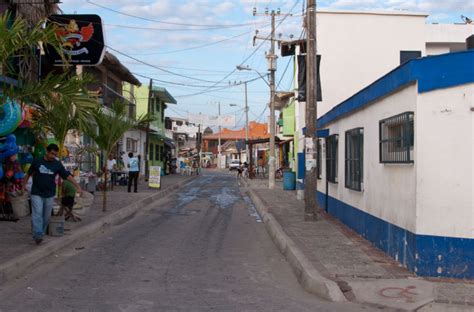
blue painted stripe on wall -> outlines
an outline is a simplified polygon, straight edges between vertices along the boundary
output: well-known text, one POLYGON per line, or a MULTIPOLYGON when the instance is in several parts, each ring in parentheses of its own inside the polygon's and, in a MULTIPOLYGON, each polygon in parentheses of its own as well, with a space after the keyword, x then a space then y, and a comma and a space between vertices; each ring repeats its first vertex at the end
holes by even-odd
POLYGON ((317 130, 317 137, 320 138, 325 138, 329 136, 329 129, 320 129, 322 130, 317 130))
MULTIPOLYGON (((474 239, 469 239, 423 235, 418 235, 365 212, 329 196, 328 201, 328 212, 369 241, 375 246, 383 251, 420 276, 463 278, 474 279, 474 239)), ((319 202, 325 202, 325 193, 317 192, 319 202)))
POLYGON ((297 179, 304 179, 305 177, 305 154, 303 153, 299 153, 297 154, 298 160, 297 177, 297 179))
POLYGON ((418 92, 422 93, 438 89, 450 87, 474 82, 474 50, 459 52, 421 58, 412 60, 398 67, 338 105, 317 120, 318 127, 324 127, 335 120, 350 114, 406 85, 413 82, 418 81, 418 92))

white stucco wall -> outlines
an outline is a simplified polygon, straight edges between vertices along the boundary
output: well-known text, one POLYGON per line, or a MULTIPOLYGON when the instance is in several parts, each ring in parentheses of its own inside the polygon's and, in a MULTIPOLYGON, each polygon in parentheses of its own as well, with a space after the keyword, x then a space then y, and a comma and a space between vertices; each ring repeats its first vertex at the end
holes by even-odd
POLYGON ((125 164, 128 162, 128 151, 126 151, 126 142, 127 138, 130 138, 138 141, 137 144, 137 152, 134 153, 135 156, 140 155, 141 155, 141 165, 140 172, 143 173, 145 172, 145 163, 144 158, 145 154, 144 145, 146 141, 146 135, 145 131, 137 130, 129 130, 124 134, 123 139, 123 143, 121 147, 121 151, 125 153, 123 156, 123 160, 125 164))
POLYGON ((420 94, 418 100, 417 115, 415 115, 416 135, 415 142, 417 148, 416 157, 419 161, 417 163, 417 233, 422 234, 455 237, 474 238, 474 111, 470 110, 474 107, 474 84, 461 86, 420 94))
POLYGON ((466 43, 466 39, 471 35, 474 34, 474 24, 425 24, 426 44, 433 43, 466 43))
MULTIPOLYGON (((334 122, 325 128, 329 128, 331 134, 339 134, 338 155, 338 184, 329 183, 329 195, 343 202, 405 229, 416 232, 416 172, 417 160, 412 164, 379 164, 379 120, 412 110, 416 114, 417 88, 414 83, 398 91, 347 117, 334 122), (356 127, 364 127, 364 173, 363 192, 354 191, 345 187, 344 175, 345 161, 345 132, 356 127)), ((318 181, 318 189, 321 193, 326 191, 325 169, 326 147, 324 145, 322 166, 323 179, 318 181)), ((415 123, 415 134, 418 128, 415 123)))
POLYGON ((396 67, 400 64, 400 50, 421 51, 423 56, 425 55, 425 15, 421 14, 400 13, 384 13, 319 11, 317 16, 318 52, 322 57, 320 72, 321 73, 323 101, 318 107, 318 116, 321 116, 333 107, 357 92, 396 67))

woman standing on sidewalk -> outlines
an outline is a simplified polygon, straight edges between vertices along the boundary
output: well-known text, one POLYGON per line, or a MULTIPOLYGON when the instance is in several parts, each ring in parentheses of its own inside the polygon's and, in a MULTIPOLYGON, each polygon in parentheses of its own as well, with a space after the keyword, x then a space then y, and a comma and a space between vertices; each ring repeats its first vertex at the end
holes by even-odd
POLYGON ((51 144, 47 146, 47 151, 44 157, 35 159, 32 163, 23 181, 23 189, 24 189, 31 175, 33 179, 31 192, 32 214, 32 222, 34 235, 33 237, 37 245, 41 243, 51 215, 54 198, 56 191, 56 186, 55 179, 58 174, 62 179, 70 181, 74 186, 79 194, 83 191, 71 175, 57 159, 59 148, 56 144, 51 144))

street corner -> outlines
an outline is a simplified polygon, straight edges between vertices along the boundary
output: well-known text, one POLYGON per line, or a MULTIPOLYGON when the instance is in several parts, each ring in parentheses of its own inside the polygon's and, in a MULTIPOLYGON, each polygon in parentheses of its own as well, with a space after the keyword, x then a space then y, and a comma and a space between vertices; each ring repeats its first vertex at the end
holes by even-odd
POLYGON ((379 279, 381 280, 365 281, 348 281, 349 286, 351 287, 357 302, 394 308, 406 311, 413 311, 435 300, 435 291, 434 287, 431 283, 417 279, 379 279))

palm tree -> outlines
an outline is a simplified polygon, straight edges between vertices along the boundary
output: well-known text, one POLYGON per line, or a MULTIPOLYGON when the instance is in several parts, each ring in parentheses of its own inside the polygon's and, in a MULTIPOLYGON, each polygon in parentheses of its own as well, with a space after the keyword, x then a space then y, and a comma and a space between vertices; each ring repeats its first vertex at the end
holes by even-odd
POLYGON ((86 85, 94 80, 89 76, 75 76, 71 77, 67 74, 61 74, 51 78, 51 81, 57 81, 58 83, 44 94, 40 96, 35 96, 37 105, 33 113, 33 132, 38 136, 49 134, 53 135, 59 144, 59 157, 61 160, 65 140, 67 135, 70 130, 76 130, 83 131, 88 125, 93 118, 93 114, 99 103, 93 98, 89 96, 86 90, 86 85))
MULTIPOLYGON (((97 109, 94 114, 94 124, 91 125, 87 132, 100 149, 103 151, 104 159, 108 159, 113 149, 121 138, 129 129, 143 126, 153 121, 153 117, 147 114, 139 117, 136 120, 128 118, 127 105, 117 99, 112 104, 110 108, 103 106, 97 109)), ((107 196, 107 186, 108 172, 107 165, 104 174, 103 201, 103 211, 106 212, 107 196)))
MULTIPOLYGON (((40 21, 31 27, 24 17, 18 17, 13 20, 11 15, 8 11, 0 16, 0 69, 2 73, 18 80, 18 85, 14 87, 3 84, 2 90, 3 96, 19 101, 19 102, 35 100, 36 96, 52 96, 47 92, 61 81, 59 77, 51 74, 41 81, 36 81, 30 77, 32 71, 18 71, 13 62, 15 60, 19 63, 28 63, 37 58, 36 52, 40 45, 49 45, 55 48, 58 53, 63 57, 60 40, 55 33, 56 25, 50 24, 44 27, 44 21, 40 21)), ((0 106, 3 105, 3 101, 1 101, 0 106)))

